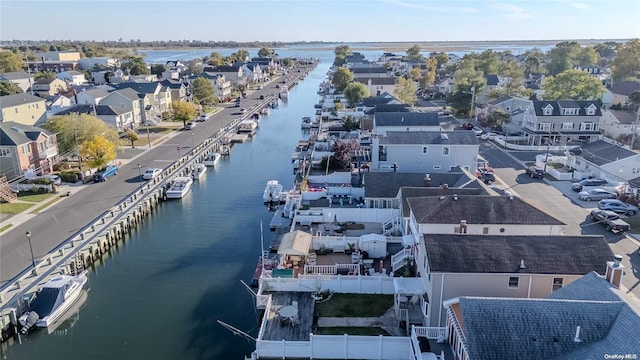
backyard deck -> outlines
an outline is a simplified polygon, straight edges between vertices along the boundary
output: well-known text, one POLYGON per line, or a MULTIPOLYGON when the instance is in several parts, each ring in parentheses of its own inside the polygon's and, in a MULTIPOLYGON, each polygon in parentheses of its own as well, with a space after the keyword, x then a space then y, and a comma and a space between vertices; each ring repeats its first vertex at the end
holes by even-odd
POLYGON ((313 318, 315 303, 309 292, 276 292, 271 294, 272 298, 271 308, 266 310, 268 315, 264 318, 266 322, 263 335, 262 340, 281 341, 279 340, 294 341, 310 341, 309 334, 313 332, 313 318), (279 317, 278 311, 285 306, 291 305, 293 301, 298 301, 298 323, 294 324, 279 317))

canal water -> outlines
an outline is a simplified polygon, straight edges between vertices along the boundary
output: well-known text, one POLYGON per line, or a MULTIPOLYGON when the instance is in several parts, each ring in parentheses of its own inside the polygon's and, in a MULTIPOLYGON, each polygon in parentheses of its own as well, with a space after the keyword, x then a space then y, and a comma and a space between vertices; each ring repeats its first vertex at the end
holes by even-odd
POLYGON ((86 359, 241 359, 254 349, 255 344, 224 329, 216 320, 221 320, 253 335, 257 335, 258 317, 254 300, 241 284, 240 280, 250 281, 261 251, 261 221, 266 247, 270 240, 269 225, 272 215, 262 203, 262 196, 267 180, 275 179, 289 189, 293 182, 291 157, 298 140, 306 138, 299 127, 302 116, 312 116, 318 99, 317 90, 331 63, 323 61, 305 80, 290 90, 289 101, 264 118, 257 133, 248 143, 234 145, 229 159, 222 159, 215 169, 208 169, 206 177, 195 182, 190 193, 181 200, 165 202, 109 256, 104 259, 90 272, 87 301, 78 314, 49 336, 42 330, 21 338, 22 343, 4 348, 2 357, 8 359, 41 359, 53 360, 86 359))

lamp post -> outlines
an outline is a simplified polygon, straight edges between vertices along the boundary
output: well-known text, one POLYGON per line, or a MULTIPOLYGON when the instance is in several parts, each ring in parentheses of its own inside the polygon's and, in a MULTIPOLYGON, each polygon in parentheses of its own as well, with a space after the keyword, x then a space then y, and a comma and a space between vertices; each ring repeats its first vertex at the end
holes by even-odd
POLYGON ((30 250, 32 261, 32 268, 35 269, 35 260, 32 246, 31 239, 31 232, 27 230, 26 235, 28 239, 30 250))
POLYGON ((137 167, 138 171, 140 180, 140 187, 142 186, 142 182, 143 178, 142 180, 141 168, 141 164, 139 163, 138 162, 137 167))
POLYGON ((194 132, 191 132, 191 147, 193 150, 194 146, 194 132))

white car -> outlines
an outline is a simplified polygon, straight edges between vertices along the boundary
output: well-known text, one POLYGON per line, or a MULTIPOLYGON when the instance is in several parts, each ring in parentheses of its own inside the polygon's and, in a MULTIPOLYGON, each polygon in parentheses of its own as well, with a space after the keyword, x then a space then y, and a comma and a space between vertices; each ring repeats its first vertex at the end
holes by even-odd
POLYGON ((150 168, 146 170, 143 175, 143 179, 148 180, 154 179, 155 177, 159 176, 162 171, 162 169, 156 168, 150 168))
POLYGON ((193 130, 196 126, 196 122, 187 122, 185 126, 185 130, 193 130))
POLYGON ((484 133, 479 137, 484 140, 494 140, 498 135, 497 133, 489 132, 488 133, 484 133))
POLYGON ((44 177, 42 178, 46 178, 50 180, 53 184, 57 185, 61 185, 61 179, 58 175, 52 174, 47 174, 42 176, 44 177))

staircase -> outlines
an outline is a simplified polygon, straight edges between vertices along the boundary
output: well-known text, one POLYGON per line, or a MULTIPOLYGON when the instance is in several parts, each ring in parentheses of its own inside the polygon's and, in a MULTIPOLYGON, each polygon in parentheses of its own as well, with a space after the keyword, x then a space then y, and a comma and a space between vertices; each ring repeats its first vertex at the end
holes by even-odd
POLYGON ((391 260, 392 267, 392 271, 395 272, 404 266, 407 258, 412 259, 413 257, 411 251, 411 249, 403 249, 397 253, 392 255, 391 260))
POLYGON ((387 236, 388 236, 392 235, 397 232, 401 233, 402 231, 402 224, 401 217, 397 216, 394 216, 394 217, 382 224, 383 234, 387 236))
POLYGON ((3 202, 10 203, 17 199, 17 195, 16 194, 9 186, 6 176, 1 176, 0 179, 0 202, 3 202))

